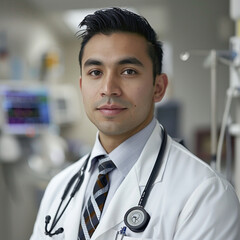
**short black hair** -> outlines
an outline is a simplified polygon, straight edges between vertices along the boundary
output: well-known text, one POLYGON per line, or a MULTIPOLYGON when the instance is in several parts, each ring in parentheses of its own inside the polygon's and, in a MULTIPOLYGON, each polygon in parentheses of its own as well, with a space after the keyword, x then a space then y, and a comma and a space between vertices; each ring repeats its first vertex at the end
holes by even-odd
POLYGON ((102 34, 109 35, 116 32, 124 32, 135 33, 139 35, 144 37, 147 41, 148 45, 148 53, 152 61, 153 65, 153 73, 154 79, 157 74, 162 74, 162 56, 163 58, 162 43, 157 40, 157 35, 156 33, 145 18, 132 12, 125 9, 114 7, 115 8, 102 9, 97 11, 92 14, 86 16, 83 21, 79 25, 80 31, 78 37, 82 39, 81 48, 80 47, 79 57, 80 69, 82 65, 82 60, 84 48, 88 41, 95 35, 100 33, 102 34), (80 29, 86 27, 82 30, 80 29))

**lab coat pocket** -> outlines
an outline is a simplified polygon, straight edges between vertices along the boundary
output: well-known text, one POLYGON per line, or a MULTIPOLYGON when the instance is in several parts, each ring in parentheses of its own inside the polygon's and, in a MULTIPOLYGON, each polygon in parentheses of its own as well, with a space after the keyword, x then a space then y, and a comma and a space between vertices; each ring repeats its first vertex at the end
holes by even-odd
POLYGON ((117 233, 116 232, 116 236, 114 240, 158 240, 156 239, 151 238, 139 237, 135 237, 125 236, 121 234, 117 233))
POLYGON ((142 237, 138 238, 134 237, 131 237, 119 235, 118 236, 115 240, 155 240, 157 239, 149 238, 140 238, 142 237))
POLYGON ((110 230, 101 235, 96 238, 92 238, 95 240, 158 240, 160 239, 152 238, 148 238, 139 236, 135 237, 137 236, 132 237, 134 236, 125 236, 120 234, 117 230, 113 229, 110 230))

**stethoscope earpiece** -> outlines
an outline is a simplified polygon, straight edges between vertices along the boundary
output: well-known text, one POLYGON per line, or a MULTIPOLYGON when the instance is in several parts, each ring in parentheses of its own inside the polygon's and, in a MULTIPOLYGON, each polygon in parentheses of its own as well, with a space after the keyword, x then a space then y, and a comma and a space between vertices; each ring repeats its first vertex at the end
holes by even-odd
POLYGON ((136 232, 143 232, 148 224, 149 220, 150 220, 150 216, 142 206, 137 206, 132 208, 127 211, 124 217, 124 221, 126 225, 131 231, 136 232))
POLYGON ((50 222, 51 218, 48 214, 45 218, 45 223, 48 224, 50 222))

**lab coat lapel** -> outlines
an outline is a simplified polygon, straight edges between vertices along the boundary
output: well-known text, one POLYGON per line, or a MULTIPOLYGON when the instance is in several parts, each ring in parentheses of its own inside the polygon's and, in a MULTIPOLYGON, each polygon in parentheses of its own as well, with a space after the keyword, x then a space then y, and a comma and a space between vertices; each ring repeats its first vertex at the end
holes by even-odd
POLYGON ((138 183, 137 175, 135 169, 136 168, 132 168, 128 175, 122 183, 121 185, 116 192, 107 209, 92 237, 93 240, 96 239, 101 235, 118 224, 123 221, 125 213, 132 207, 137 205, 140 198, 139 181, 138 183))
MULTIPOLYGON (((88 167, 86 168, 84 180, 78 192, 72 200, 67 210, 66 211, 66 217, 64 223, 64 227, 65 239, 77 239, 79 229, 80 219, 82 209, 83 205, 85 192, 90 176, 90 172, 88 171, 88 167)), ((90 162, 90 160, 88 164, 89 166, 90 162)))
MULTIPOLYGON (((161 144, 162 132, 158 123, 144 148, 141 155, 136 163, 129 173, 116 192, 106 211, 92 237, 93 240, 98 238, 98 237, 106 232, 123 221, 125 213, 131 208, 138 205, 141 196, 140 187, 145 187, 157 157, 161 144)), ((161 181, 163 176, 166 163, 167 154, 168 150, 166 149, 161 169, 158 176, 154 182, 161 181)))
MULTIPOLYGON (((159 124, 156 124, 156 126, 152 134, 146 144, 136 165, 135 165, 138 176, 137 176, 139 180, 139 186, 144 187, 145 187, 146 184, 153 169, 153 167, 156 161, 159 151, 161 147, 163 135, 163 132, 159 124)), ((160 169, 158 174, 154 182, 154 183, 162 181, 166 166, 169 152, 170 137, 167 134, 167 142, 162 161, 160 169)))

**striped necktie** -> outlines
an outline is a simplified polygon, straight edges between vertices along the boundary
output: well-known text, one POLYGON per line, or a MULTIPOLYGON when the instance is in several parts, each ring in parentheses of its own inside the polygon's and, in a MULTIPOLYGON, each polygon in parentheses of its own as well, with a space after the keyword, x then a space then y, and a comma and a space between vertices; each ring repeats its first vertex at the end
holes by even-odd
POLYGON ((99 174, 92 193, 88 200, 86 205, 83 211, 80 222, 80 226, 79 231, 78 240, 89 240, 97 227, 99 223, 101 215, 108 192, 110 183, 108 173, 114 169, 115 167, 114 163, 112 162, 108 156, 104 155, 103 155, 98 158, 99 165, 98 163, 99 174))

